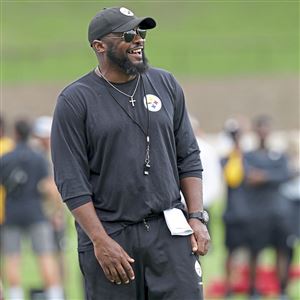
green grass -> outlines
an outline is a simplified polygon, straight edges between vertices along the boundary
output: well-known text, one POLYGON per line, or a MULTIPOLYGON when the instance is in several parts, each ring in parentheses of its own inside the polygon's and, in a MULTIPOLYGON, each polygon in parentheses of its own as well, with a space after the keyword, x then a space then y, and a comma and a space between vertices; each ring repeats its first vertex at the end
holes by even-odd
MULTIPOLYGON (((209 254, 201 259, 204 274, 203 277, 205 285, 217 278, 224 278, 224 262, 226 251, 224 247, 223 236, 223 227, 221 215, 223 207, 223 202, 221 201, 215 204, 211 212, 211 226, 213 242, 212 244, 212 248, 209 254)), ((73 220, 70 216, 68 224, 68 241, 66 255, 68 273, 65 287, 67 296, 67 300, 82 300, 82 285, 81 276, 78 265, 77 252, 77 244, 73 220)), ((27 245, 25 245, 25 253, 22 265, 23 283, 24 286, 27 291, 33 287, 37 288, 41 287, 41 280, 31 251, 27 245)), ((290 283, 288 290, 292 300, 300 300, 300 281, 299 279, 290 283)), ((272 264, 274 261, 274 252, 269 249, 262 254, 262 263, 267 264, 272 264)), ((298 245, 296 249, 295 262, 300 266, 300 245, 298 245)), ((247 299, 242 295, 234 297, 234 300, 247 299)), ((274 300, 269 298, 264 300, 274 300)))
MULTIPOLYGON (((176 75, 185 77, 218 76, 297 73, 299 68, 299 1, 146 1, 124 1, 121 5, 131 8, 139 15, 151 15, 157 20, 158 27, 148 33, 146 49, 152 65, 168 69, 176 75)), ((19 82, 72 80, 91 69, 97 62, 87 42, 87 25, 93 15, 103 7, 120 5, 120 2, 108 1, 83 1, 79 2, 69 1, 37 1, 27 2, 1 1, 1 19, 2 81, 7 82, 19 82)))

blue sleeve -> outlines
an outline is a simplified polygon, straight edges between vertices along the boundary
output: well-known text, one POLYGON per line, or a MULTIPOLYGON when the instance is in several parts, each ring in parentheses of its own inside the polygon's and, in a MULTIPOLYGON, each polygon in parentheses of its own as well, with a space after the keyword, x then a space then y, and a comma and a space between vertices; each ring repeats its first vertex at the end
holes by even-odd
POLYGON ((292 177, 291 171, 289 168, 287 156, 278 154, 279 155, 278 159, 273 162, 271 166, 266 166, 262 167, 257 166, 257 159, 255 155, 250 152, 245 154, 244 159, 244 166, 246 177, 249 172, 250 172, 252 168, 260 169, 265 172, 267 176, 266 179, 265 184, 275 184, 277 185, 283 183, 288 180, 292 177))
POLYGON ((40 159, 38 165, 38 171, 39 169, 38 175, 40 180, 41 180, 49 176, 49 168, 47 160, 41 155, 40 154, 40 159))
POLYGON ((0 157, 0 185, 5 185, 5 182, 4 182, 8 175, 7 160, 7 158, 9 154, 7 154, 0 157))
POLYGON ((292 175, 290 170, 288 166, 288 160, 286 156, 284 155, 283 155, 278 162, 278 164, 276 170, 272 171, 268 170, 267 173, 267 177, 268 183, 275 184, 279 184, 283 183, 287 181, 291 178, 292 175))

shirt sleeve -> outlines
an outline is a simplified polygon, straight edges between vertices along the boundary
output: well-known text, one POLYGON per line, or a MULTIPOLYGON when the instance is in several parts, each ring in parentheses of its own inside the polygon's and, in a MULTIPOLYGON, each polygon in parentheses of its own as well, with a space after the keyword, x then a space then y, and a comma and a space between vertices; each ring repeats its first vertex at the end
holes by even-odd
POLYGON ((85 133, 85 118, 86 112, 84 104, 80 102, 78 98, 68 98, 61 93, 58 99, 54 114, 51 135, 51 152, 54 170, 54 176, 55 182, 63 200, 67 204, 70 209, 73 209, 87 203, 87 197, 91 202, 92 189, 89 180, 89 166, 87 152, 87 141, 85 133))
POLYGON ((7 160, 7 155, 5 155, 0 157, 0 185, 4 185, 5 187, 5 180, 8 176, 7 173, 8 175, 7 160))
POLYGON ((291 172, 288 166, 288 160, 286 156, 284 155, 282 155, 279 160, 278 163, 276 170, 269 171, 268 169, 267 173, 267 177, 268 183, 275 184, 279 184, 283 183, 287 181, 291 178, 291 172))
POLYGON ((202 172, 203 170, 200 158, 200 153, 199 149, 188 115, 185 103, 185 99, 183 91, 179 84, 175 80, 174 99, 174 132, 176 145, 177 157, 177 164, 179 176, 180 179, 187 177, 197 177, 202 178, 202 172))
POLYGON ((41 180, 49 176, 49 171, 48 164, 45 158, 41 156, 40 158, 39 169, 39 179, 41 180))

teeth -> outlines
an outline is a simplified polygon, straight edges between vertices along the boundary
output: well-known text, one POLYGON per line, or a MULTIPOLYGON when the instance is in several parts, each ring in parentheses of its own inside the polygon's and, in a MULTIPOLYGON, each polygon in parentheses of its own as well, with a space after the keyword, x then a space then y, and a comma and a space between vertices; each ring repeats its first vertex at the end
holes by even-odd
POLYGON ((142 53, 141 52, 141 49, 136 49, 138 50, 130 50, 129 53, 138 54, 142 53))

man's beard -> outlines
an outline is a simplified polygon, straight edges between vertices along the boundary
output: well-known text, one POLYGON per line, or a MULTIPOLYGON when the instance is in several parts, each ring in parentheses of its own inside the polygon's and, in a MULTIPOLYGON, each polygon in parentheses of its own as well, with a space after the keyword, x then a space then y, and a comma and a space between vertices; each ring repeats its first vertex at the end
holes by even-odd
POLYGON ((133 64, 127 56, 125 55, 122 56, 117 54, 114 47, 110 47, 107 51, 107 57, 123 71, 128 75, 135 75, 143 73, 149 68, 148 61, 145 55, 144 50, 142 50, 142 58, 143 58, 142 62, 141 62, 137 64, 133 64))

